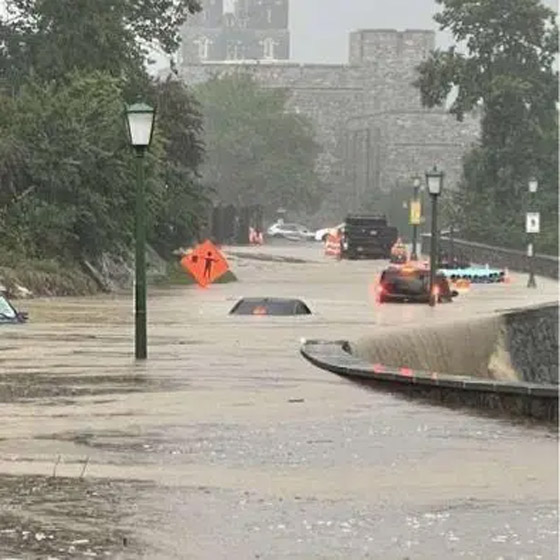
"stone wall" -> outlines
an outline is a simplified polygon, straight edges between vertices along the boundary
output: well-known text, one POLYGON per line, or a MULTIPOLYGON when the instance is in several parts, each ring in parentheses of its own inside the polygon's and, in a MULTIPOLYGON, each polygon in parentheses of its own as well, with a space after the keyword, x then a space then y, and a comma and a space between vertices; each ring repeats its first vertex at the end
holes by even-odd
MULTIPOLYGON (((500 268, 507 268, 514 271, 529 272, 529 259, 525 252, 472 242, 454 238, 453 243, 455 252, 475 264, 488 264, 493 267, 500 268)), ((534 255, 534 271, 536 275, 555 279, 559 279, 559 258, 547 255, 534 255)), ((430 255, 430 234, 423 234, 421 238, 422 242, 422 254, 430 255)), ((450 251, 452 241, 447 237, 441 237, 439 241, 440 250, 445 253, 450 251)))
POLYGON ((428 110, 421 106, 419 92, 412 86, 418 64, 427 57, 435 42, 435 32, 423 30, 362 30, 351 35, 349 63, 340 65, 250 61, 236 62, 212 62, 182 65, 180 75, 185 82, 193 85, 207 80, 212 76, 242 71, 251 73, 263 87, 288 89, 291 93, 290 107, 295 111, 310 117, 315 125, 317 140, 324 148, 318 164, 325 187, 325 207, 333 211, 323 213, 339 220, 348 210, 359 210, 373 188, 379 188, 388 191, 405 182, 411 182, 413 176, 436 164, 445 171, 450 185, 455 185, 461 173, 463 155, 479 136, 479 119, 472 118, 460 123, 440 109, 428 110))
POLYGON ((484 410, 498 416, 523 417, 556 426, 558 422, 558 387, 554 384, 537 384, 524 381, 498 381, 450 375, 388 366, 378 363, 373 364, 369 359, 354 354, 352 346, 348 341, 317 341, 311 340, 303 343, 300 351, 304 358, 319 368, 347 377, 358 383, 393 393, 398 392, 413 398, 417 398, 454 408, 465 407, 484 410))
POLYGON ((504 315, 507 345, 512 365, 524 381, 535 383, 545 383, 558 384, 559 380, 558 339, 558 330, 559 311, 558 304, 547 305, 533 308, 510 312, 504 315))

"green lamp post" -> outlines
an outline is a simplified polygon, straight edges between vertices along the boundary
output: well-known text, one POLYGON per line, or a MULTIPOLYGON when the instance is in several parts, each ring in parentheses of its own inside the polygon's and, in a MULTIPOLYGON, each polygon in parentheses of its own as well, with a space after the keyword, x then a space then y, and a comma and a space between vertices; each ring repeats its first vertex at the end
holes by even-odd
POLYGON ((136 153, 137 159, 137 176, 135 222, 135 356, 137 360, 143 360, 147 358, 147 328, 146 295, 146 204, 144 172, 144 156, 151 143, 155 118, 155 109, 145 103, 137 103, 126 107, 126 116, 129 140, 136 153))
POLYGON ((437 200, 442 191, 444 175, 443 171, 438 171, 435 165, 433 170, 426 172, 426 180, 428 191, 432 201, 431 245, 430 268, 429 305, 433 307, 437 303, 436 282, 436 272, 438 264, 438 240, 437 217, 437 200))

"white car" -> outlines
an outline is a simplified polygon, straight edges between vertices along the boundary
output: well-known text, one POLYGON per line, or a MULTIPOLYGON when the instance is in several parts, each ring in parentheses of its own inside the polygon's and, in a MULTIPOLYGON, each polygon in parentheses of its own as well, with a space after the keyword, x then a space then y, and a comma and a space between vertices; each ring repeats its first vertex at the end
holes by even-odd
POLYGON ((276 223, 268 228, 267 232, 268 236, 287 239, 296 241, 307 240, 312 240, 314 237, 314 233, 304 226, 292 223, 276 223))
POLYGON ((334 235, 338 231, 344 228, 345 224, 342 223, 336 226, 328 228, 320 229, 315 232, 314 237, 316 241, 325 242, 328 235, 330 234, 334 235))

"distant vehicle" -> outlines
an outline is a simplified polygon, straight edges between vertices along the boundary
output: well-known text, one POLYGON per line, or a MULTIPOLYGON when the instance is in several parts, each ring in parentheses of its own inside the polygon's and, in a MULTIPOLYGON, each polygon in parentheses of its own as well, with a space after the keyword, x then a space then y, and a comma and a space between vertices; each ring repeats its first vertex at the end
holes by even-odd
POLYGON ((320 229, 315 232, 315 241, 325 242, 329 234, 335 235, 337 231, 341 231, 346 224, 342 223, 334 227, 320 229))
POLYGON ((4 295, 0 294, 0 324, 12 324, 25 323, 28 319, 28 312, 18 312, 14 307, 4 295))
POLYGON ((362 215, 352 214, 346 217, 341 246, 341 258, 352 259, 364 258, 377 259, 389 259, 391 255, 391 249, 399 237, 397 228, 388 225, 386 217, 382 215, 362 215))
POLYGON ((295 241, 314 240, 314 233, 304 226, 299 224, 289 223, 283 223, 277 222, 268 228, 267 233, 270 237, 283 238, 295 241))
MULTIPOLYGON (((430 271, 428 270, 411 266, 390 266, 382 272, 379 283, 377 287, 377 298, 380 303, 395 301, 404 301, 425 303, 429 303, 430 293, 430 271)), ((436 290, 438 302, 451 302, 453 298, 459 295, 457 291, 451 289, 449 282, 443 274, 436 274, 436 290)))

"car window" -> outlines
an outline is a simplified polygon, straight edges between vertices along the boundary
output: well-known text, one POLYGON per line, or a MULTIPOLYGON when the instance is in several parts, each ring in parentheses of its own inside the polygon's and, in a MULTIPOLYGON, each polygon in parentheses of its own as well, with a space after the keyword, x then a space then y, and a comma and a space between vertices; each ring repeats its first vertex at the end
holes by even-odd
POLYGON ((16 317, 16 313, 13 308, 8 302, 4 296, 0 296, 0 316, 3 316, 5 318, 9 318, 11 319, 16 317))
POLYGON ((295 225, 291 224, 285 224, 280 227, 285 231, 296 231, 297 229, 297 227, 295 225))

